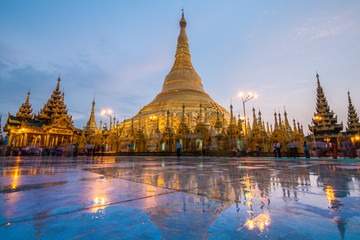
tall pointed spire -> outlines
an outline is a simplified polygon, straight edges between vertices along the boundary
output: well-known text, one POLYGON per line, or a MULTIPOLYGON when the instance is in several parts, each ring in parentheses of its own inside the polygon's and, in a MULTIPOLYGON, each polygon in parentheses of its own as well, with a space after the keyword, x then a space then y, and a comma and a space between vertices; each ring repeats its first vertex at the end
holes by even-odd
POLYGON ((94 98, 92 102, 92 107, 90 117, 84 129, 85 131, 90 132, 95 132, 93 133, 97 132, 97 126, 95 118, 95 95, 94 98))
POLYGON ((343 124, 338 124, 337 121, 337 117, 335 116, 333 111, 330 111, 330 107, 329 107, 324 93, 320 83, 319 75, 317 72, 316 76, 317 80, 317 92, 316 109, 316 113, 314 114, 314 118, 312 121, 313 124, 310 126, 309 124, 309 129, 313 134, 322 136, 321 137, 322 139, 325 134, 328 135, 337 135, 343 128, 343 124))
POLYGON ((49 122, 55 119, 57 119, 66 115, 71 122, 71 116, 67 115, 68 111, 66 106, 64 103, 64 96, 60 90, 60 76, 58 77, 56 88, 51 96, 51 97, 40 111, 38 115, 37 114, 37 119, 41 121, 49 122))
POLYGON ((348 111, 347 126, 346 131, 352 135, 359 134, 360 134, 360 125, 359 118, 353 105, 351 100, 350 93, 348 90, 348 111))
POLYGON ((179 22, 180 30, 177 40, 177 44, 174 63, 170 71, 165 78, 163 83, 162 90, 150 103, 141 109, 142 115, 160 115, 161 112, 169 110, 175 115, 181 112, 181 107, 183 103, 190 112, 195 112, 194 105, 195 102, 200 100, 204 108, 207 108, 209 114, 215 114, 217 110, 225 114, 227 119, 229 119, 229 113, 221 106, 214 101, 204 90, 201 78, 196 72, 191 62, 191 57, 189 47, 189 42, 186 30, 187 22, 184 17, 184 13, 183 11, 179 22))
POLYGON ((278 114, 279 126, 280 130, 283 130, 283 125, 280 112, 278 114))
POLYGON ((57 84, 56 89, 58 92, 60 88, 60 84, 61 78, 60 79, 60 74, 59 72, 59 76, 57 80, 58 81, 57 84))
POLYGON ((30 93, 30 89, 27 94, 26 100, 25 101, 21 106, 19 109, 19 110, 16 115, 16 117, 20 119, 25 121, 29 121, 33 116, 32 112, 31 105, 29 102, 30 93))
POLYGON ((258 121, 256 115, 256 114, 254 106, 252 110, 253 112, 253 124, 252 128, 253 130, 257 128, 258 124, 258 121))
POLYGON ((277 116, 276 112, 274 112, 274 116, 275 120, 274 130, 275 130, 279 129, 278 120, 277 121, 277 116))
POLYGON ((284 107, 284 124, 285 132, 291 135, 293 131, 292 130, 288 120, 287 113, 284 107))
POLYGON ((297 131, 296 122, 294 118, 293 120, 293 132, 296 133, 297 131))

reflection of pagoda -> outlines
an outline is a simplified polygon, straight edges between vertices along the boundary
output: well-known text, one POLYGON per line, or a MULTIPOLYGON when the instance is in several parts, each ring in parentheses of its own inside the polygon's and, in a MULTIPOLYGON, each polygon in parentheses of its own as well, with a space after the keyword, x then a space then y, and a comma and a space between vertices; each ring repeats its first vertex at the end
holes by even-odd
POLYGON ((146 212, 159 229, 163 239, 177 239, 183 237, 185 234, 188 239, 205 239, 207 236, 209 227, 214 224, 215 220, 234 203, 228 202, 224 202, 210 198, 202 197, 204 196, 188 195, 184 195, 182 199, 180 198, 174 201, 146 209, 146 212))
POLYGON ((313 133, 316 139, 333 138, 339 136, 340 132, 343 128, 343 124, 337 124, 337 116, 334 116, 334 112, 329 110, 330 108, 327 102, 323 89, 320 84, 319 76, 317 73, 317 95, 316 112, 312 121, 313 126, 309 126, 309 130, 313 133))

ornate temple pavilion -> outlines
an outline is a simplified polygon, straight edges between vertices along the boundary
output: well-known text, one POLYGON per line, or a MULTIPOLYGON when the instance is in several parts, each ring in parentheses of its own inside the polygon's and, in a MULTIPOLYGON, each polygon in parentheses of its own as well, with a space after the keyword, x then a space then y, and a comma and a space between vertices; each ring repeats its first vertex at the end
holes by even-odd
POLYGON ((28 93, 25 102, 20 107, 18 112, 14 115, 8 114, 8 118, 4 127, 4 130, 9 137, 9 146, 18 147, 34 146, 47 147, 57 146, 76 141, 78 130, 73 125, 72 117, 68 113, 67 107, 64 102, 64 93, 60 91, 60 75, 56 87, 50 98, 37 115, 32 113, 31 104, 29 103, 30 91, 28 93))

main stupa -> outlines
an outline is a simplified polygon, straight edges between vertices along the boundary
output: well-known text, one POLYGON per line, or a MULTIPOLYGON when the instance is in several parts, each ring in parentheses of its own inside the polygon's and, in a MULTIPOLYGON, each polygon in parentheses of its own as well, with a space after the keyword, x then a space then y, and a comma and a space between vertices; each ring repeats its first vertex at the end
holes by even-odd
POLYGON ((189 49, 188 39, 185 28, 187 23, 184 17, 184 12, 182 12, 182 17, 180 21, 180 31, 177 42, 177 47, 175 57, 175 61, 171 70, 165 78, 162 88, 162 91, 148 104, 142 108, 136 116, 141 115, 141 118, 146 117, 165 115, 164 113, 169 112, 174 116, 180 116, 183 110, 183 105, 185 108, 185 113, 193 113, 200 112, 200 104, 203 112, 205 108, 210 118, 215 117, 218 112, 228 120, 230 116, 226 109, 218 104, 204 91, 202 82, 200 77, 196 72, 191 62, 191 57, 189 49))

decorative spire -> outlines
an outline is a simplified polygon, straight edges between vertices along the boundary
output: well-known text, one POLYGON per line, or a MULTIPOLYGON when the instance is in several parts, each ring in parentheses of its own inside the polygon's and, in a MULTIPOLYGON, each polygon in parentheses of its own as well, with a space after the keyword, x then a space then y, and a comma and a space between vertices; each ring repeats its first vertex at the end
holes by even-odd
POLYGON ((171 70, 172 71, 180 69, 189 69, 195 71, 192 65, 191 61, 191 57, 189 48, 188 39, 185 28, 186 28, 186 21, 184 17, 184 12, 182 12, 182 17, 179 23, 180 25, 180 32, 177 41, 177 48, 175 56, 175 61, 173 66, 171 70))
POLYGON ((274 112, 274 116, 275 120, 274 130, 275 130, 279 129, 278 120, 277 121, 277 116, 276 112, 274 112))
POLYGON ((293 120, 293 132, 296 133, 297 131, 296 122, 294 118, 293 120))
POLYGON ((350 93, 348 90, 348 103, 349 101, 348 110, 347 126, 346 131, 352 135, 359 134, 360 132, 360 125, 359 118, 353 105, 351 100, 350 93))
POLYGON ((291 135, 293 131, 292 130, 287 117, 287 113, 284 107, 284 122, 285 132, 291 135))
POLYGON ((38 120, 42 121, 49 122, 55 119, 65 116, 71 121, 71 116, 67 115, 68 111, 65 104, 64 103, 64 96, 59 89, 60 89, 60 76, 59 76, 56 88, 48 101, 40 111, 37 117, 38 120))
POLYGON ((30 92, 30 90, 29 90, 26 98, 25 103, 23 103, 19 109, 19 110, 16 115, 16 117, 24 121, 29 121, 33 116, 31 106, 29 102, 30 92))
POLYGON ((283 130, 283 125, 280 112, 278 114, 279 122, 279 126, 280 130, 283 130))
POLYGON ((309 124, 309 129, 313 134, 317 135, 321 135, 322 138, 324 134, 331 135, 335 135, 339 134, 343 127, 342 123, 340 124, 337 123, 337 117, 335 116, 333 111, 330 111, 330 107, 328 105, 323 89, 320 84, 319 76, 318 72, 316 75, 317 81, 317 93, 316 108, 316 112, 312 121, 312 125, 310 126, 309 124))
POLYGON ((253 112, 253 124, 252 128, 253 130, 257 128, 258 126, 256 114, 254 106, 252 110, 253 112))
MULTIPOLYGON (((96 121, 95 118, 95 95, 94 98, 92 102, 92 107, 90 117, 84 129, 86 131, 96 132, 98 128, 97 127, 96 121)), ((101 128, 101 125, 100 126, 101 128)))
POLYGON ((58 90, 59 92, 60 86, 61 77, 60 79, 60 74, 59 72, 59 76, 57 80, 58 80, 56 88, 57 92, 58 90))
POLYGON ((316 75, 318 88, 320 88, 321 87, 319 78, 319 74, 317 73, 316 75))
POLYGON ((234 124, 233 123, 233 107, 231 103, 230 108, 230 116, 231 114, 230 119, 230 125, 234 124))

